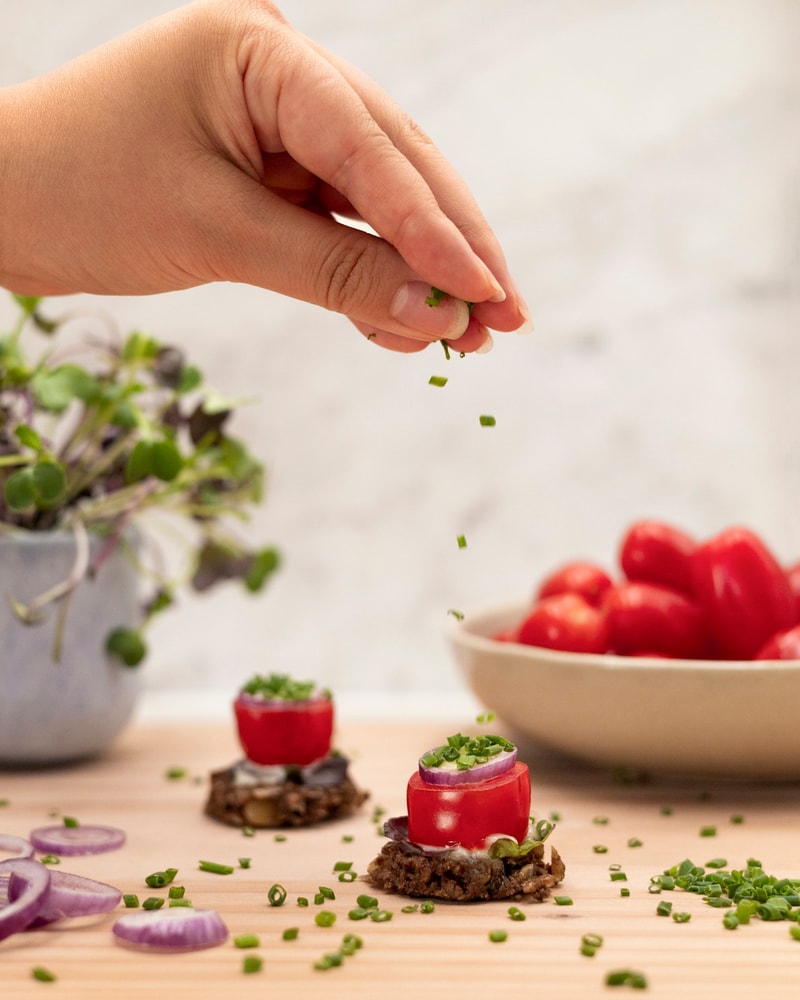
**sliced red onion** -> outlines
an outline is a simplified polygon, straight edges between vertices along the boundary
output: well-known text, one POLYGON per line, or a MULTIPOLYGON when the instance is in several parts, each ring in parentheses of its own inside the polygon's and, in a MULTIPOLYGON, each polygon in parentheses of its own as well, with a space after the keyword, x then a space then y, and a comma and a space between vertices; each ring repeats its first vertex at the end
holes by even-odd
POLYGON ((215 910, 184 908, 170 908, 165 910, 141 910, 121 916, 113 925, 112 932, 122 943, 148 950, 166 951, 193 950, 215 946, 224 942, 228 935, 228 928, 215 910))
POLYGON ((0 911, 0 940, 26 928, 37 916, 46 898, 50 886, 51 872, 44 864, 29 858, 14 858, 0 862, 0 879, 8 874, 8 902, 0 911), (17 883, 16 898, 11 897, 12 880, 17 883))
POLYGON ((421 758, 419 762, 419 772, 422 779, 427 783, 439 785, 456 785, 488 780, 499 777, 512 769, 517 759, 517 750, 515 746, 512 750, 503 750, 489 758, 485 763, 477 764, 468 769, 459 769, 456 764, 446 762, 438 766, 430 767, 423 764, 421 758))
MULTIPOLYGON (((118 905, 122 894, 118 889, 106 884, 80 875, 63 871, 59 869, 50 869, 50 887, 39 911, 28 927, 33 928, 43 926, 66 917, 91 916, 111 911, 118 905)), ((13 901, 21 891, 22 880, 17 874, 12 872, 8 890, 9 899, 13 901)))
POLYGON ((34 856, 34 848, 30 841, 18 836, 7 834, 0 834, 0 855, 6 855, 10 858, 29 858, 34 856))
POLYGON ((90 824, 77 826, 55 825, 37 828, 31 832, 30 839, 34 847, 40 852, 68 856, 96 854, 120 848, 125 842, 126 836, 124 831, 114 827, 90 824))

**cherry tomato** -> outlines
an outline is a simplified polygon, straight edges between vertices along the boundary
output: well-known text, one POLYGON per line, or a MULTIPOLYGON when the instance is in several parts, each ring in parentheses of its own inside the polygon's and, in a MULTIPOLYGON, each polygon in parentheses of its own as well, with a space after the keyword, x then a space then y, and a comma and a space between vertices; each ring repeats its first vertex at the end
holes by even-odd
POLYGON ((520 643, 565 651, 584 653, 605 653, 608 647, 606 622, 604 613, 587 602, 583 597, 573 593, 564 593, 544 598, 536 604, 519 627, 517 639, 520 643))
POLYGON ((520 842, 524 840, 529 826, 531 793, 529 772, 526 765, 517 761, 509 771, 493 779, 449 786, 425 782, 417 771, 413 773, 407 785, 408 837, 412 843, 443 847, 460 845, 467 849, 481 849, 486 846, 487 838, 499 834, 511 836, 520 842))
POLYGON ((800 624, 791 628, 780 631, 767 640, 757 653, 754 659, 759 660, 800 660, 800 624))
POLYGON ((661 654, 670 657, 689 659, 705 658, 708 654, 708 640, 700 607, 684 594, 655 584, 628 582, 615 586, 606 598, 606 610, 609 644, 614 651, 623 655, 661 654))
POLYGON ((333 724, 333 704, 330 698, 321 696, 299 701, 281 701, 240 694, 233 703, 240 741, 247 758, 257 764, 305 766, 326 757, 330 752, 333 724))
POLYGON ((800 562, 790 566, 787 572, 787 578, 795 601, 796 621, 800 623, 800 562))
POLYGON ((602 603, 604 595, 612 585, 611 577, 599 566, 591 562, 577 561, 566 564, 549 575, 541 584, 536 595, 537 600, 563 593, 576 593, 593 605, 599 607, 602 603))
POLYGON ((795 603, 786 574, 766 545, 754 532, 742 527, 732 527, 699 546, 692 555, 693 586, 698 602, 703 610, 708 628, 723 657, 735 659, 751 659, 774 633, 789 628, 796 623, 795 603))
POLYGON ((668 524, 654 520, 642 520, 630 526, 621 543, 619 557, 621 568, 630 581, 659 584, 692 596, 692 580, 691 557, 697 545, 694 539, 682 531, 668 524))

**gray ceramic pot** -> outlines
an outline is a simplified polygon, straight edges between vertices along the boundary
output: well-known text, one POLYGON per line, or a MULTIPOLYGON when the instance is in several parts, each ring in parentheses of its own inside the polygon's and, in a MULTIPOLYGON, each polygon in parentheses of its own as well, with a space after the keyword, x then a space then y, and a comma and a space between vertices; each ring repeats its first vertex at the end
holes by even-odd
MULTIPOLYGON (((119 625, 135 627, 138 615, 138 575, 127 557, 118 549, 103 563, 94 579, 86 578, 73 592, 67 609, 60 660, 56 663, 52 656, 58 605, 48 606, 43 624, 23 625, 12 613, 9 596, 26 603, 68 577, 75 560, 76 544, 71 532, 0 532, 0 766, 61 764, 96 755, 114 741, 131 717, 140 688, 140 671, 125 667, 105 654, 105 639, 110 629, 119 625)), ((93 537, 90 550, 95 553, 100 542, 93 537)))

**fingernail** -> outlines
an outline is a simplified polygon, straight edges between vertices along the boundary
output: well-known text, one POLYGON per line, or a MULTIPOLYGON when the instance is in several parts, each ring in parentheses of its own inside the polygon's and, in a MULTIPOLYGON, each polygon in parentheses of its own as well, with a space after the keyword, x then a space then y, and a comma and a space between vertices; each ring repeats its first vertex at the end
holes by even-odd
POLYGON ((486 338, 479 348, 477 348, 475 352, 477 354, 488 354, 493 349, 494 341, 490 333, 487 330, 486 338))
POLYGON ((450 296, 439 298, 433 294, 431 287, 423 282, 412 281, 403 285, 395 295, 390 307, 391 317, 411 330, 428 334, 443 339, 456 340, 465 333, 469 323, 469 310, 466 303, 450 296))

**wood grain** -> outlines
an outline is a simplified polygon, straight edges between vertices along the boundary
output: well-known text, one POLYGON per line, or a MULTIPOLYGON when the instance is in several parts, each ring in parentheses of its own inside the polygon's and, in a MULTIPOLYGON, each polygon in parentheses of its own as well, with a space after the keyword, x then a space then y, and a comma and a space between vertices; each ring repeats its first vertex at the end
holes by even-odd
POLYGON ((105 758, 66 769, 0 773, 0 830, 23 836, 58 814, 125 827, 129 840, 122 850, 93 858, 63 859, 63 868, 104 880, 141 897, 165 893, 146 888, 145 875, 171 866, 195 906, 217 908, 233 934, 259 934, 263 971, 249 976, 242 973, 243 952, 231 942, 203 952, 173 955, 143 954, 115 944, 110 931, 114 916, 18 934, 0 944, 0 996, 19 1000, 50 995, 78 1000, 118 1000, 146 996, 178 998, 233 997, 317 998, 321 995, 359 1000, 425 995, 438 997, 587 998, 607 996, 606 972, 627 967, 645 973, 649 996, 671 998, 797 995, 800 984, 800 943, 789 936, 789 924, 755 921, 732 932, 723 928, 720 913, 695 896, 673 893, 656 896, 648 892, 649 878, 688 856, 700 864, 720 855, 736 868, 755 855, 774 875, 800 877, 800 785, 670 780, 666 778, 629 782, 522 747, 532 773, 536 816, 561 815, 552 839, 567 863, 567 876, 559 892, 574 899, 570 907, 549 902, 525 906, 525 922, 510 921, 507 904, 436 905, 434 913, 401 913, 405 899, 374 893, 393 915, 389 922, 351 921, 347 915, 359 893, 373 890, 360 878, 351 884, 338 882, 332 866, 343 859, 361 874, 383 843, 373 818, 377 806, 389 814, 404 813, 405 784, 418 754, 456 730, 475 732, 471 718, 442 722, 351 724, 339 730, 338 747, 352 758, 351 776, 372 794, 360 815, 312 829, 285 832, 285 841, 264 830, 249 838, 202 815, 208 773, 239 755, 232 728, 185 723, 134 727, 105 758), (318 972, 312 965, 350 933, 359 934, 364 947, 337 968, 318 972), (332 928, 315 925, 314 895, 321 884, 333 888, 337 898, 324 906, 338 916, 332 928), (199 872, 201 858, 235 865, 245 855, 252 863, 226 877, 199 872), (655 914, 662 897, 692 914, 685 925, 655 914), (605 940, 593 958, 580 955, 581 936, 591 931, 605 940), (268 906, 267 890, 279 881, 289 893, 283 907, 268 906), (52 985, 31 979, 32 967, 45 966, 58 977, 52 985), (488 935, 494 928, 507 930, 507 941, 493 944, 488 935), (180 781, 165 778, 168 767, 189 769, 180 781), (619 865, 628 881, 611 881, 610 865, 619 865), (281 940, 287 927, 300 928, 296 941, 281 940), (308 909, 296 905, 299 894, 311 899, 308 909), (710 826, 717 835, 700 836, 710 826))

